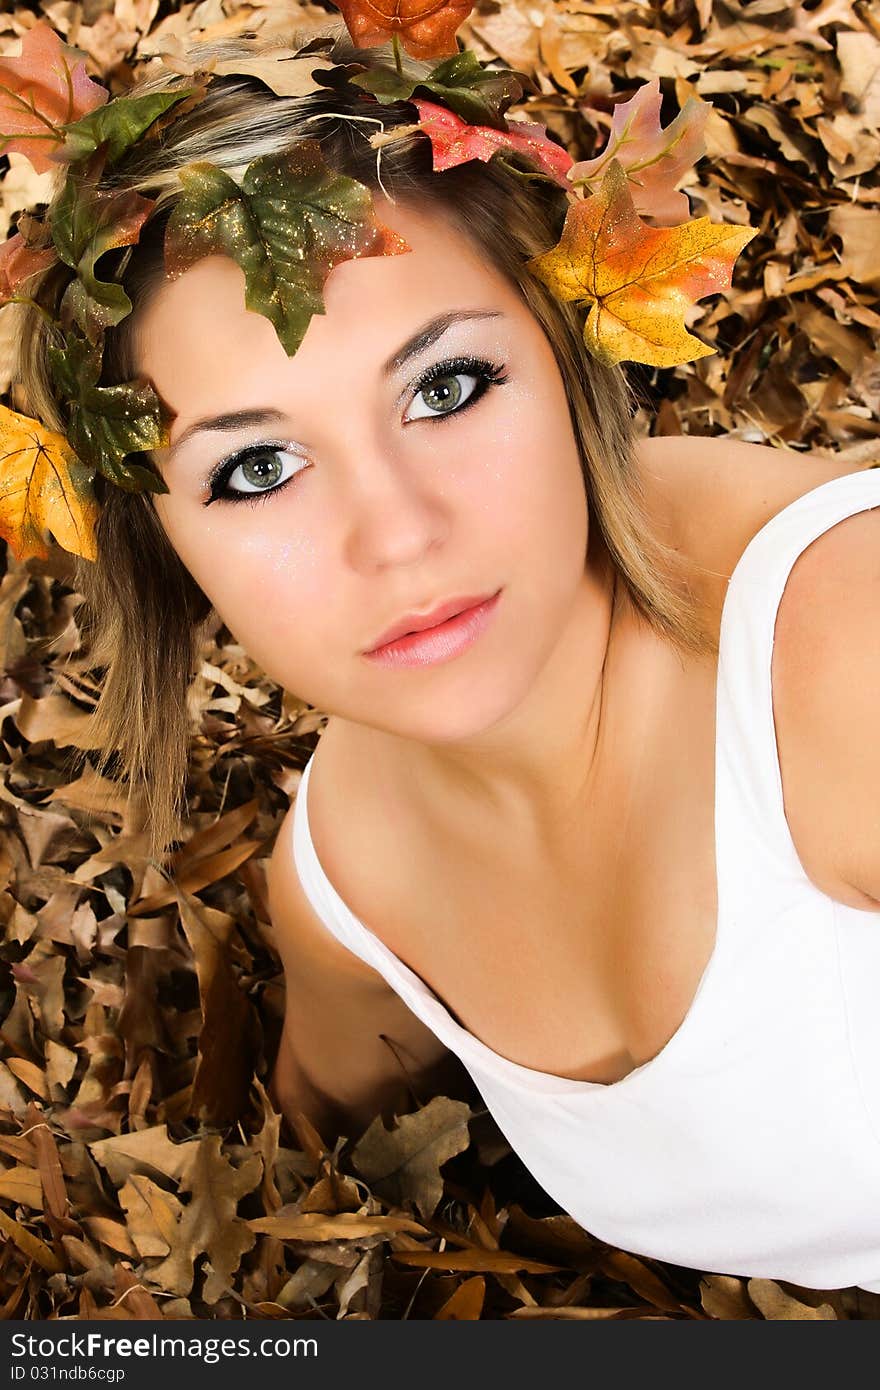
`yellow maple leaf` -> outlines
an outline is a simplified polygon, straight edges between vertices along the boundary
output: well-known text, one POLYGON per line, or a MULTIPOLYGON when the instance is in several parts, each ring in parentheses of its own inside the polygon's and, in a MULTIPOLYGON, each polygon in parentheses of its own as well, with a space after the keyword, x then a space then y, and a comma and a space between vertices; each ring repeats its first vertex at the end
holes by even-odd
POLYGON ((672 227, 651 227, 635 211, 626 174, 618 161, 612 160, 599 190, 591 197, 571 203, 559 242, 554 248, 527 262, 528 267, 562 302, 583 301, 591 306, 584 328, 584 343, 595 356, 610 364, 631 360, 659 367, 672 367, 715 352, 685 329, 685 313, 698 299, 730 287, 734 261, 758 230, 754 228, 712 223, 706 216, 672 227))
POLYGON ((97 554, 95 531, 99 508, 91 488, 91 474, 70 447, 64 436, 43 427, 38 421, 0 405, 0 534, 20 562, 32 557, 44 559, 49 555, 43 533, 50 531, 59 545, 71 552, 93 561, 97 554))

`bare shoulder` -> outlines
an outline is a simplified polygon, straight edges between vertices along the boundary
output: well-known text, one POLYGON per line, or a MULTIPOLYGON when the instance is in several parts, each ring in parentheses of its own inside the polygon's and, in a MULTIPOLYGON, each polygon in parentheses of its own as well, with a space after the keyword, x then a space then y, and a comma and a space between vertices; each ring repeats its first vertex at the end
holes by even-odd
POLYGON ((390 989, 380 975, 340 942, 320 919, 305 892, 297 868, 294 853, 294 819, 297 802, 293 800, 280 825, 267 868, 267 892, 277 946, 285 966, 294 959, 301 965, 319 966, 336 974, 341 981, 345 979, 373 985, 378 989, 390 993, 390 989))
MULTIPOLYGON (((877 837, 866 843, 860 826, 872 826, 875 776, 866 779, 866 749, 871 748, 877 680, 880 663, 875 633, 880 576, 877 561, 880 538, 880 509, 868 507, 832 525, 798 555, 788 575, 775 619, 771 680, 774 724, 786 819, 804 871, 819 890, 844 904, 877 911, 876 897, 854 886, 859 873, 864 883, 877 884, 877 837)), ((729 579, 748 542, 776 514, 809 491, 840 476, 864 470, 837 457, 777 449, 718 438, 675 437, 645 440, 637 456, 649 515, 658 517, 671 540, 695 565, 707 603, 718 622, 729 579)))
POLYGON ((772 661, 773 712, 787 819, 802 863, 816 886, 838 901, 862 909, 880 912, 880 837, 876 814, 876 788, 880 765, 875 735, 877 695, 880 691, 880 644, 877 639, 876 613, 880 596, 880 485, 874 505, 834 523, 801 551, 789 573, 776 619, 772 661))
POLYGON ((730 576, 750 540, 772 517, 805 493, 854 469, 839 458, 748 443, 721 436, 662 436, 640 440, 635 456, 649 517, 658 523, 659 534, 689 560, 707 607, 719 619, 730 576))
POLYGON ((408 1108, 416 1087, 427 1095, 439 1090, 451 1095, 461 1078, 446 1046, 413 1014, 382 976, 338 941, 313 908, 301 882, 293 851, 295 801, 282 821, 267 869, 268 900, 274 935, 284 969, 286 999, 284 1024, 272 1088, 286 1114, 309 1109, 322 1132, 340 1133, 338 1126, 365 1125, 378 1113, 399 1114, 408 1108))

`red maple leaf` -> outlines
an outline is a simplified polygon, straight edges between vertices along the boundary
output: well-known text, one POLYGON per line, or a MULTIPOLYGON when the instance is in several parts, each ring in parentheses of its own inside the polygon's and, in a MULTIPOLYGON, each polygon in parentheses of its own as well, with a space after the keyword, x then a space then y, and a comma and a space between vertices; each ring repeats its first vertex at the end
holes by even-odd
POLYGON ((527 155, 540 165, 545 173, 563 186, 568 186, 567 172, 574 162, 567 151, 549 138, 543 125, 519 120, 506 120, 506 131, 485 125, 472 125, 447 108, 427 100, 411 99, 419 112, 421 124, 432 143, 434 171, 445 170, 475 158, 486 162, 500 150, 513 150, 527 155))

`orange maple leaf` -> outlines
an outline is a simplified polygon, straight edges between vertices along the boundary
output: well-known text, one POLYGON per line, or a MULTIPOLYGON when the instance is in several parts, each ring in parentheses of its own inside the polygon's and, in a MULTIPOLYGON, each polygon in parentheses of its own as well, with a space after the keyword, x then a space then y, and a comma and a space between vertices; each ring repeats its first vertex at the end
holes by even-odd
POLYGON ((91 475, 72 450, 63 435, 48 430, 35 420, 0 405, 0 537, 6 540, 18 561, 32 557, 49 558, 43 532, 50 531, 62 548, 94 561, 97 553, 95 530, 99 509, 91 488, 91 475))
POLYGON ((599 191, 589 198, 572 202, 557 246, 527 262, 527 266, 562 302, 583 301, 591 306, 584 328, 584 343, 594 355, 609 364, 629 360, 667 368, 711 354, 715 350, 687 332, 684 313, 701 298, 730 287, 734 260, 757 232, 755 228, 713 223, 704 216, 673 227, 653 228, 641 220, 634 207, 625 172, 617 160, 612 160, 599 191))
POLYGON ((57 167, 52 157, 64 142, 63 125, 78 119, 107 101, 110 93, 87 76, 85 65, 76 50, 64 44, 53 28, 43 19, 23 36, 20 57, 0 59, 0 155, 14 151, 24 154, 39 174, 57 167))
POLYGON ((474 7, 474 0, 336 0, 352 39, 358 47, 370 47, 386 43, 396 34, 405 50, 415 59, 422 60, 457 53, 455 33, 474 7))

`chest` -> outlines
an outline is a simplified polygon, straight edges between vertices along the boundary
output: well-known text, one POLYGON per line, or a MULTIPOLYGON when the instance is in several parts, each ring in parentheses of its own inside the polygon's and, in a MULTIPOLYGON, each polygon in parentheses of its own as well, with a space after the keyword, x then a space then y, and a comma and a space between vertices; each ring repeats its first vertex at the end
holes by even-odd
POLYGON ((530 1068, 597 1082, 611 1082, 658 1053, 682 1023, 714 946, 717 915, 714 822, 714 677, 706 669, 689 672, 670 685, 641 729, 631 775, 598 814, 595 806, 549 841, 459 810, 454 833, 425 826, 406 803, 375 787, 371 814, 358 811, 359 796, 333 799, 337 812, 330 822, 330 777, 310 807, 313 838, 329 877, 354 914, 433 990, 460 1024, 495 1051, 530 1068))

